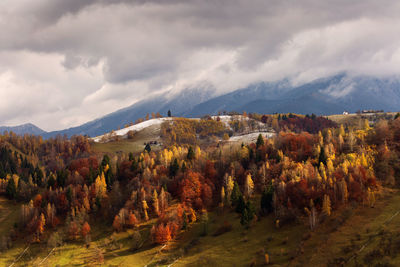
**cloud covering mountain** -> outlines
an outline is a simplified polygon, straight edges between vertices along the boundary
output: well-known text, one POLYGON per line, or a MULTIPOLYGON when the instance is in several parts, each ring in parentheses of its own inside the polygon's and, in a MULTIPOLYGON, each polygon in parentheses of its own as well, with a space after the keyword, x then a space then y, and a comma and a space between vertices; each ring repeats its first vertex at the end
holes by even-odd
POLYGON ((325 115, 338 114, 344 111, 355 112, 361 109, 370 109, 390 111, 400 111, 400 78, 379 78, 368 76, 349 76, 346 72, 333 76, 322 78, 297 86, 293 85, 286 79, 275 82, 262 82, 218 96, 212 96, 213 89, 208 87, 196 88, 188 88, 177 94, 169 93, 173 97, 166 98, 165 94, 159 94, 138 102, 130 106, 79 126, 59 131, 41 134, 46 138, 65 134, 69 136, 79 134, 94 137, 123 127, 130 122, 134 122, 137 118, 144 118, 147 114, 158 112, 166 117, 167 110, 172 110, 173 116, 190 117, 201 117, 205 115, 215 115, 223 111, 254 112, 262 114, 279 113, 292 113, 325 115))
MULTIPOLYGON (((42 0, 35 1, 23 0, 19 1, 5 0, 0 2, 0 105, 0 125, 13 125, 30 121, 46 130, 61 129, 78 125, 139 101, 149 95, 164 92, 178 92, 186 88, 195 88, 207 83, 213 90, 212 94, 219 95, 260 82, 273 82, 287 78, 296 86, 343 71, 356 75, 367 75, 385 77, 400 74, 400 3, 395 0, 320 1, 316 0, 288 1, 236 0, 230 1, 188 1, 178 0, 168 1, 42 0)), ((332 94, 345 94, 351 87, 332 94)))

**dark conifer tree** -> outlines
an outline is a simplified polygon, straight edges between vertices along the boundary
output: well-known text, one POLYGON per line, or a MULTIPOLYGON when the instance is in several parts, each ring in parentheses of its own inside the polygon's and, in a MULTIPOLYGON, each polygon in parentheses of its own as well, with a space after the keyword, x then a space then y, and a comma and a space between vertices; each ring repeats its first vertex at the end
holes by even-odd
POLYGON ((178 160, 175 158, 173 162, 171 164, 169 169, 169 173, 171 177, 177 176, 176 175, 178 172, 180 167, 179 166, 178 160))
POLYGON ((264 145, 264 139, 260 133, 259 135, 256 143, 256 147, 259 148, 259 147, 264 145))
POLYGON ((15 199, 15 198, 17 194, 16 186, 13 178, 10 178, 7 185, 6 190, 6 194, 9 199, 15 199))
POLYGON ((149 143, 147 143, 144 149, 146 151, 149 153, 151 152, 151 147, 149 143))
POLYGON ((195 157, 195 153, 192 147, 193 146, 189 146, 188 150, 187 159, 189 160, 193 160, 195 157))
POLYGON ((242 194, 239 188, 239 186, 236 181, 234 184, 234 185, 231 195, 231 200, 232 206, 237 206, 239 198, 242 194))

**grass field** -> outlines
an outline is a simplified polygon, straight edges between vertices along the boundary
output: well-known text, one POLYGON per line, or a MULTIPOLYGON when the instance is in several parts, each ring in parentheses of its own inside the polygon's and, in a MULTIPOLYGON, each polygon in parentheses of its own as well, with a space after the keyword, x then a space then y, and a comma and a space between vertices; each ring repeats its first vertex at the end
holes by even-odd
POLYGON ((17 222, 19 217, 20 211, 20 205, 10 201, 2 197, 0 197, 0 236, 10 231, 14 226, 14 222, 17 222))
MULTIPOLYGON (((209 230, 207 236, 201 236, 202 224, 192 224, 187 231, 181 233, 176 241, 171 242, 165 247, 152 245, 148 240, 138 251, 132 250, 131 230, 124 232, 113 234, 110 225, 92 222, 92 242, 89 248, 85 247, 82 240, 66 244, 52 251, 43 244, 33 244, 14 266, 83 266, 96 265, 97 253, 99 248, 104 256, 104 266, 172 266, 217 266, 250 266, 251 262, 258 266, 264 266, 264 253, 268 253, 271 266, 339 266, 343 263, 347 266, 357 266, 355 263, 374 266, 378 263, 390 263, 394 266, 400 266, 400 259, 397 247, 400 253, 400 194, 396 192, 388 192, 379 198, 374 208, 352 205, 335 212, 313 232, 309 230, 305 219, 285 225, 278 229, 275 227, 273 215, 261 218, 248 229, 241 226, 239 216, 231 211, 220 214, 213 212, 209 213, 209 230), (213 235, 226 220, 232 224, 232 230, 217 237, 213 235), (371 260, 371 255, 377 255, 379 260, 371 260), (392 243, 390 252, 385 248, 389 247, 388 242, 392 243)), ((7 200, 1 199, 1 212, 0 231, 7 232, 18 218, 19 208, 7 200)), ((0 254, 0 266, 8 266, 27 248, 22 241, 18 241, 13 248, 0 254)), ((149 229, 154 220, 140 226, 141 235, 146 239, 149 234, 149 229)))
POLYGON ((325 116, 329 119, 339 124, 340 125, 341 124, 349 126, 355 126, 362 127, 364 118, 365 119, 367 119, 371 122, 376 122, 380 120, 381 119, 390 119, 392 118, 397 114, 393 112, 388 112, 386 113, 378 113, 356 114, 352 114, 344 115, 340 114, 325 116))
MULTIPOLYGON (((93 143, 93 148, 95 152, 104 153, 115 153, 122 152, 127 153, 131 152, 135 153, 143 151, 145 146, 144 144, 151 141, 155 141, 159 142, 161 141, 160 134, 160 125, 155 125, 146 128, 136 133, 133 139, 122 139, 118 141, 114 141, 103 143, 96 143, 98 142, 93 143)), ((158 145, 152 145, 151 148, 156 151, 162 148, 158 145)))

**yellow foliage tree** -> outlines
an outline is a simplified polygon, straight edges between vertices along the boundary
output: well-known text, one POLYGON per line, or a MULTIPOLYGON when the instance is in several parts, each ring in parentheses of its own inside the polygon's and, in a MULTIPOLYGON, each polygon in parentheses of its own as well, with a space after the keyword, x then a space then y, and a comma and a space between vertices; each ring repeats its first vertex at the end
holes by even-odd
POLYGON ((247 197, 251 197, 252 193, 253 193, 254 185, 252 178, 250 173, 248 174, 247 174, 245 182, 245 194, 247 197))
POLYGON ((331 202, 329 197, 326 193, 324 196, 323 202, 323 206, 322 209, 323 213, 327 216, 330 216, 331 214, 331 202))

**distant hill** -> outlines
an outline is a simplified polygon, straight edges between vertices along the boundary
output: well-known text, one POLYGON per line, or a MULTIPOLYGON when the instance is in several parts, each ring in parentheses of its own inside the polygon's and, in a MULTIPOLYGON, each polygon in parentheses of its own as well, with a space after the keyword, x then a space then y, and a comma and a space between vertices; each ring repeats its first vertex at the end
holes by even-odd
POLYGON ((400 111, 400 80, 396 78, 379 78, 367 76, 349 76, 345 72, 337 75, 320 79, 294 87, 287 79, 276 82, 263 82, 252 84, 247 87, 226 94, 215 96, 215 89, 209 86, 187 89, 175 94, 169 92, 157 95, 134 104, 126 108, 117 111, 103 117, 76 127, 56 132, 44 133, 43 137, 52 137, 58 134, 70 136, 76 134, 88 135, 92 137, 101 135, 116 129, 154 112, 165 116, 168 110, 172 111, 173 116, 194 117, 200 117, 207 114, 212 115, 225 111, 268 113, 291 113, 325 115, 340 114, 344 111, 353 112, 365 109, 371 109, 389 111, 400 111))
POLYGON ((23 125, 8 127, 10 126, 0 126, 0 133, 4 133, 6 131, 11 132, 11 131, 18 135, 30 134, 37 135, 42 135, 46 134, 46 132, 38 127, 30 123, 28 123, 23 125))

